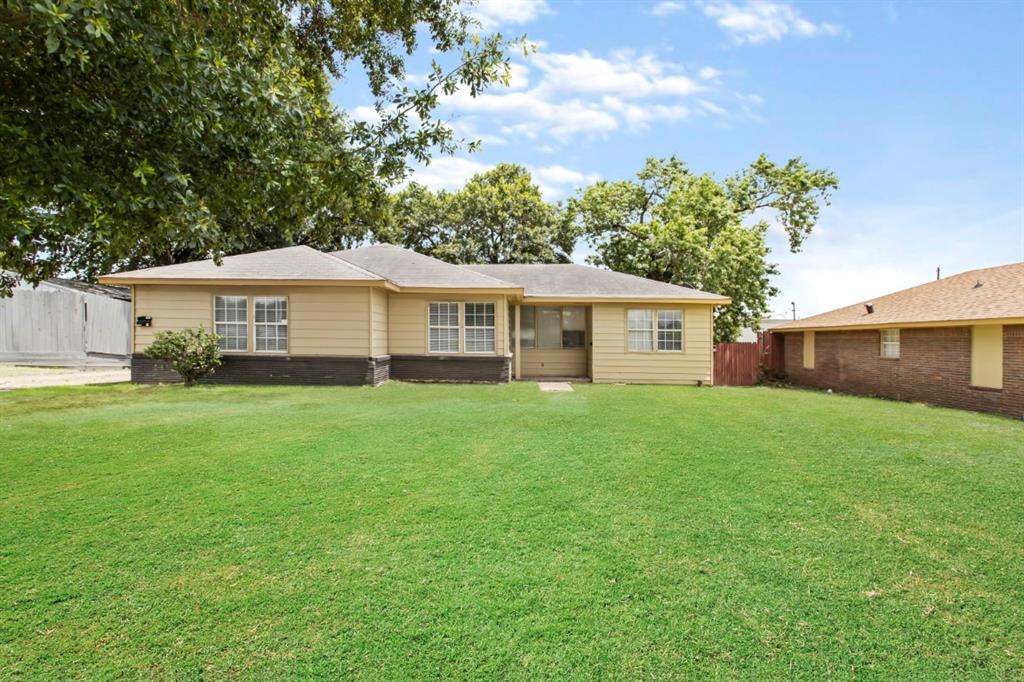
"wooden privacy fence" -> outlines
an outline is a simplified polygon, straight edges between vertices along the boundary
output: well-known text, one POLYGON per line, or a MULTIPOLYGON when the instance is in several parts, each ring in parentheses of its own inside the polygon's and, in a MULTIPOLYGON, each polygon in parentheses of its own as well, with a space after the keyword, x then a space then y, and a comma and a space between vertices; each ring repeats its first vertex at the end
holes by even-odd
POLYGON ((714 385, 749 386, 757 383, 763 371, 781 371, 783 367, 783 339, 781 335, 767 331, 758 333, 756 342, 717 344, 714 349, 714 385))
POLYGON ((130 355, 131 303, 99 295, 69 291, 63 288, 47 289, 45 283, 38 289, 16 287, 12 297, 0 299, 0 362, 10 362, 63 365, 84 365, 99 362, 106 357, 126 358, 130 355))
POLYGON ((721 343, 716 345, 714 351, 714 384, 719 385, 742 386, 754 385, 757 381, 759 373, 759 362, 758 343, 721 343))

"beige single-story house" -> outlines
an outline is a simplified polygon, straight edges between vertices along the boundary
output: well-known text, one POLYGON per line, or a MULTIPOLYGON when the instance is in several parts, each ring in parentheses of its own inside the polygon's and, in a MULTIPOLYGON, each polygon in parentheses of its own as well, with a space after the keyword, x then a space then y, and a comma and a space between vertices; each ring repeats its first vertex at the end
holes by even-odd
POLYGON ((506 265, 454 265, 396 246, 383 244, 329 253, 302 246, 224 257, 221 266, 209 260, 110 274, 100 278, 101 283, 131 286, 133 296, 132 379, 138 382, 173 381, 177 377, 164 363, 150 359, 143 353, 159 331, 203 327, 218 333, 225 361, 208 380, 225 383, 378 384, 390 379, 499 382, 522 378, 560 377, 608 383, 708 384, 712 382, 714 308, 731 302, 724 296, 593 267, 568 264, 506 265))
POLYGON ((965 272, 891 294, 777 326, 772 331, 784 340, 784 371, 791 383, 852 393, 880 396, 1024 417, 1024 262, 965 272))

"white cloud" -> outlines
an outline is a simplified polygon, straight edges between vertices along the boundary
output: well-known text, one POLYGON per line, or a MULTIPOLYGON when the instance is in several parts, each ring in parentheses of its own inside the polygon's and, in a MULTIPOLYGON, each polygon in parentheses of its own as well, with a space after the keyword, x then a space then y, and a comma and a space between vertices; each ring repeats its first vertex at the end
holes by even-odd
POLYGON ((564 92, 587 93, 593 94, 615 93, 620 96, 635 98, 655 96, 686 96, 699 91, 703 88, 688 77, 679 73, 682 68, 675 64, 661 61, 649 54, 637 54, 631 51, 617 51, 608 59, 596 57, 584 50, 578 53, 538 53, 535 58, 536 67, 545 74, 545 86, 564 92))
POLYGON ((373 124, 379 123, 381 119, 380 113, 373 106, 361 105, 353 108, 349 113, 352 118, 357 121, 373 124))
POLYGON ((619 112, 631 130, 641 130, 647 128, 649 123, 656 120, 671 121, 678 121, 689 117, 691 112, 687 106, 679 104, 667 104, 647 103, 640 105, 623 101, 616 97, 606 96, 602 101, 609 109, 619 112))
POLYGON ((479 0, 476 6, 469 11, 470 15, 477 20, 485 31, 492 31, 502 26, 528 23, 545 14, 550 14, 552 11, 546 0, 479 0))
POLYGON ((702 99, 698 101, 702 108, 709 113, 721 115, 726 113, 725 109, 719 106, 714 103, 707 100, 702 99))
POLYGON ((698 74, 701 79, 708 80, 715 80, 721 75, 721 71, 712 67, 704 67, 699 70, 698 74))
POLYGON ((529 70, 525 65, 518 63, 511 63, 510 69, 508 89, 513 90, 518 90, 525 89, 529 84, 529 70))
POLYGON ((474 98, 464 91, 459 91, 444 100, 446 106, 475 114, 487 114, 493 117, 514 117, 526 121, 502 127, 502 132, 522 134, 531 138, 542 132, 558 139, 564 140, 578 133, 601 134, 609 132, 619 127, 616 118, 596 105, 577 99, 562 101, 552 101, 533 91, 502 94, 481 94, 474 98))
POLYGON ((839 35, 844 31, 840 25, 828 23, 816 23, 803 17, 792 5, 764 0, 748 0, 741 6, 728 1, 714 0, 703 5, 704 15, 714 19, 719 27, 728 32, 736 43, 757 44, 772 40, 778 40, 790 35, 806 37, 839 35))
POLYGON ((664 16, 684 11, 686 9, 686 5, 682 2, 671 0, 666 0, 655 5, 650 11, 651 14, 655 16, 664 16))
POLYGON ((475 119, 458 119, 448 123, 456 136, 468 141, 480 141, 484 146, 491 145, 502 145, 507 144, 507 140, 503 136, 482 131, 478 127, 475 119))
MULTIPOLYGON (((655 120, 676 121, 689 117, 693 108, 687 101, 699 92, 708 102, 714 98, 719 85, 707 79, 720 73, 708 66, 693 78, 681 64, 663 60, 648 52, 621 50, 600 57, 585 50, 572 53, 538 53, 528 60, 529 67, 514 63, 511 88, 486 92, 474 98, 463 90, 442 98, 442 106, 450 112, 496 128, 503 137, 536 140, 545 137, 564 144, 576 136, 602 138, 619 129, 640 130, 655 120)), ((725 113, 720 106, 717 111, 705 107, 706 112, 725 113)))

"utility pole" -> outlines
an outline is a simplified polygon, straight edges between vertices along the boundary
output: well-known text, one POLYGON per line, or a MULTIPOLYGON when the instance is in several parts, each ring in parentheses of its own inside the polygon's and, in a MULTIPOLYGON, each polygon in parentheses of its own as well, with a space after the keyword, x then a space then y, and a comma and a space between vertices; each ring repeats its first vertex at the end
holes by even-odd
POLYGON ((797 319, 795 302, 791 302, 792 314, 793 321, 797 319))

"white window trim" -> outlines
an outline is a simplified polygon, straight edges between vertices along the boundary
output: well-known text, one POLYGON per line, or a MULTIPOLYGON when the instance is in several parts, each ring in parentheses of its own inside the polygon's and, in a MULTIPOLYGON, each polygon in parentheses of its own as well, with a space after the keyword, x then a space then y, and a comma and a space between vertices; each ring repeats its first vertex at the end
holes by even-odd
POLYGON ((656 335, 654 331, 656 324, 656 314, 653 309, 637 308, 627 308, 625 324, 626 330, 626 351, 632 353, 650 353, 655 352, 656 344, 656 335), (648 334, 651 345, 651 350, 636 350, 632 348, 630 343, 631 335, 635 332, 644 332, 645 330, 648 334), (652 321, 650 326, 646 330, 641 327, 635 327, 631 326, 630 313, 635 311, 648 313, 652 321))
POLYGON ((463 330, 463 307, 458 301, 428 301, 425 312, 426 318, 426 346, 427 354, 442 355, 446 355, 461 354, 464 347, 463 330), (443 329, 457 329, 457 343, 458 347, 456 351, 440 350, 435 351, 431 349, 431 342, 430 333, 432 328, 443 329), (431 305, 442 304, 455 305, 456 307, 458 321, 455 327, 448 325, 439 326, 431 325, 430 320, 430 311, 431 305))
POLYGON ((685 312, 681 309, 656 309, 654 326, 655 330, 654 345, 655 352, 666 353, 680 353, 684 352, 685 346, 685 312), (663 312, 678 312, 680 326, 679 330, 664 330, 673 332, 678 331, 679 335, 679 349, 660 349, 658 346, 659 343, 658 334, 661 330, 659 324, 659 314, 663 312))
MULTIPOLYGON (((212 302, 213 333, 219 335, 217 331, 217 298, 238 298, 245 301, 246 320, 245 321, 245 349, 220 349, 221 354, 243 354, 248 353, 253 341, 250 326, 252 316, 252 312, 249 297, 244 295, 234 294, 214 294, 212 302)), ((219 324, 239 324, 236 322, 222 322, 219 324)))
POLYGON ((901 336, 899 328, 895 329, 880 329, 880 357, 884 359, 900 359, 901 355, 901 336), (895 340, 886 341, 886 332, 895 332, 895 340), (893 355, 886 353, 886 347, 895 348, 895 354, 893 355))
POLYGON ((626 334, 625 345, 627 353, 645 354, 656 353, 685 353, 685 310, 677 308, 626 308, 625 330, 626 334), (679 350, 673 349, 658 350, 658 333, 659 327, 658 312, 674 311, 679 313, 681 326, 680 333, 680 346, 679 350), (650 313, 651 321, 651 327, 646 330, 650 333, 651 345, 652 350, 633 350, 630 346, 630 332, 645 331, 641 329, 634 329, 630 327, 629 315, 630 311, 644 311, 650 313))
POLYGON ((460 305, 461 346, 464 354, 479 355, 495 355, 497 346, 497 306, 495 302, 489 301, 466 301, 460 305), (465 334, 468 329, 490 329, 492 332, 492 347, 490 350, 478 351, 470 351, 465 339, 465 334), (467 305, 491 305, 493 324, 489 326, 468 325, 466 321, 466 309, 467 305))
POLYGON ((291 309, 289 297, 285 295, 263 295, 252 297, 252 320, 251 324, 252 340, 252 348, 254 353, 267 354, 288 354, 290 347, 290 320, 291 309), (257 325, 268 327, 272 326, 277 327, 284 326, 286 334, 285 337, 285 350, 261 350, 257 349, 256 329, 257 325), (282 298, 285 302, 286 315, 284 323, 269 323, 265 322, 259 323, 256 320, 256 302, 262 300, 277 300, 282 298))

